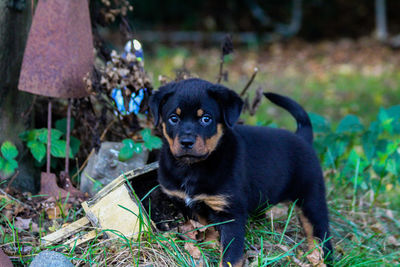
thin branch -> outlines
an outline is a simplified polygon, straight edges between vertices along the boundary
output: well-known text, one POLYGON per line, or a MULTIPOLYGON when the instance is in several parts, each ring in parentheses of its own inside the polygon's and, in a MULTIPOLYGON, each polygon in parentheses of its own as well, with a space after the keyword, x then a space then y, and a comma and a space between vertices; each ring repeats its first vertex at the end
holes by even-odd
POLYGON ((7 188, 6 186, 6 191, 8 191, 11 185, 15 179, 19 174, 19 173, 18 169, 16 172, 11 178, 8 183, 7 188))
POLYGON ((254 80, 256 75, 257 75, 258 71, 258 68, 256 67, 255 66, 254 71, 250 79, 246 85, 243 89, 241 93, 240 92, 240 97, 243 97, 246 93, 250 86, 254 80))
POLYGON ((218 85, 221 81, 223 76, 223 69, 224 61, 224 57, 222 54, 220 61, 219 73, 217 81, 218 85))

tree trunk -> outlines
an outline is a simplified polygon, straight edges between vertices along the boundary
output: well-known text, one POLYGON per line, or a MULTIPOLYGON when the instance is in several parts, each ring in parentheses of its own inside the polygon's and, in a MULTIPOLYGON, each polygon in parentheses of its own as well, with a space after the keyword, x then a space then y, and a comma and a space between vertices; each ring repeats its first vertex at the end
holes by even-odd
POLYGON ((32 172, 33 164, 30 156, 26 159, 28 153, 22 153, 23 147, 19 138, 18 134, 24 131, 28 128, 31 121, 30 116, 22 116, 30 107, 32 103, 33 95, 18 91, 17 86, 25 47, 32 19, 31 0, 0 0, 0 145, 7 139, 17 145, 20 154, 18 158, 19 168, 18 166, 19 174, 15 181, 16 187, 24 190, 35 191, 37 179, 32 172))
POLYGON ((19 143, 18 134, 25 129, 24 122, 20 115, 28 109, 32 99, 32 96, 26 93, 19 92, 17 88, 20 69, 22 62, 24 50, 28 34, 32 16, 31 5, 31 0, 22 1, 20 0, 0 0, 0 144, 7 139, 15 143, 19 143), (23 4, 25 1, 25 7, 16 4, 23 4))
POLYGON ((381 41, 386 41, 388 37, 387 24, 386 4, 386 0, 375 0, 375 11, 376 31, 376 38, 381 41))

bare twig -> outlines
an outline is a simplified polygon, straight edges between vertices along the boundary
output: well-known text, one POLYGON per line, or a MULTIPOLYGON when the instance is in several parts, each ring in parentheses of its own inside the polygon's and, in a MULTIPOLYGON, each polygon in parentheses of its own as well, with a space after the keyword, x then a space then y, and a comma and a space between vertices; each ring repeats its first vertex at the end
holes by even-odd
POLYGON ((258 71, 258 68, 256 67, 255 66, 254 71, 250 79, 246 85, 243 89, 241 93, 240 94, 241 97, 243 97, 254 80, 256 75, 257 75, 258 71))
POLYGON ((223 75, 223 70, 224 60, 224 56, 222 55, 220 59, 219 75, 218 76, 217 83, 220 83, 222 79, 223 75))
POLYGON ((8 192, 11 185, 17 176, 18 176, 19 172, 18 169, 16 172, 11 178, 8 183, 7 188, 6 186, 6 191, 8 192))
POLYGON ((225 75, 223 71, 223 68, 225 56, 231 54, 233 51, 233 45, 231 36, 228 34, 226 34, 223 41, 221 49, 221 55, 220 62, 219 75, 217 81, 217 83, 220 83, 222 79, 225 75))
POLYGON ((256 112, 258 108, 261 103, 261 101, 263 97, 263 91, 262 87, 258 87, 256 91, 256 94, 251 105, 249 109, 251 117, 252 116, 256 113, 256 112))

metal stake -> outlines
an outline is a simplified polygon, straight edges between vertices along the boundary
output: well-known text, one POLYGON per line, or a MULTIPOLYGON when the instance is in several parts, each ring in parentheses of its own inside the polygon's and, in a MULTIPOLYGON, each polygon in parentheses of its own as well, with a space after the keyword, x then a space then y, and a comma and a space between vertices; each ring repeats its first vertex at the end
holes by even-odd
POLYGON ((71 113, 71 99, 68 99, 67 119, 67 124, 66 131, 67 129, 66 136, 66 147, 65 152, 66 150, 65 165, 65 173, 68 177, 69 169, 69 161, 70 143, 70 131, 71 113))
POLYGON ((51 129, 52 111, 52 102, 50 98, 49 97, 48 106, 48 121, 47 126, 48 130, 47 143, 47 160, 46 171, 48 175, 50 172, 51 154, 51 129))

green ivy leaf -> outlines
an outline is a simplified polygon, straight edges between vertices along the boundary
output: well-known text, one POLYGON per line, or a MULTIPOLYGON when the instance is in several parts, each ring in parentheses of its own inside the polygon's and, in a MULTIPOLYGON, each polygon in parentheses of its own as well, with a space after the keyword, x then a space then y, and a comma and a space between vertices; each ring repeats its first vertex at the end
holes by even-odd
POLYGON ((391 107, 386 110, 388 116, 392 118, 396 118, 394 119, 400 118, 400 105, 396 105, 391 107))
POLYGON ((122 161, 126 161, 133 157, 134 151, 133 153, 133 149, 128 148, 130 147, 124 146, 123 146, 119 152, 118 157, 119 160, 122 161))
POLYGON ((392 127, 392 129, 393 133, 398 134, 400 134, 400 105, 396 105, 391 107, 386 110, 387 114, 390 118, 393 118, 392 127))
POLYGON ((18 155, 18 151, 14 144, 8 141, 6 141, 2 144, 1 148, 1 152, 4 158, 8 160, 12 160, 13 159, 18 155))
POLYGON ((161 148, 162 144, 162 140, 159 138, 155 136, 151 135, 151 130, 149 129, 144 129, 140 132, 144 141, 144 146, 150 150, 161 148))
POLYGON ((342 119, 339 124, 336 130, 337 133, 343 133, 347 132, 352 133, 356 133, 360 132, 364 130, 364 126, 361 123, 358 117, 354 115, 348 115, 342 119))
POLYGON ((363 134, 361 139, 364 152, 368 160, 371 161, 374 156, 375 156, 376 148, 376 144, 378 137, 378 133, 376 132, 367 131, 365 134, 363 134))
MULTIPOLYGON (((65 154, 66 142, 65 140, 53 140, 51 146, 51 155, 58 158, 65 158, 65 154)), ((72 157, 72 153, 70 149, 70 158, 72 157)))
POLYGON ((46 128, 41 128, 43 129, 37 129, 35 130, 37 134, 37 140, 38 140, 42 143, 46 143, 47 145, 47 135, 48 133, 46 128))
POLYGON ((45 156, 46 154, 46 145, 38 141, 28 141, 27 145, 30 149, 31 153, 35 159, 39 162, 41 162, 45 156))
POLYGON ((329 132, 331 127, 330 127, 330 122, 323 117, 317 114, 313 113, 309 113, 309 116, 312 124, 313 130, 316 133, 322 133, 329 132))
POLYGON ((120 161, 126 161, 133 157, 134 153, 141 153, 142 151, 142 145, 134 142, 132 139, 125 139, 122 141, 123 145, 123 146, 120 151, 118 157, 120 161))
MULTIPOLYGON (((66 134, 67 130, 67 119, 65 118, 58 120, 55 123, 55 128, 65 134, 66 134)), ((72 128, 73 130, 75 124, 75 120, 72 118, 71 117, 70 125, 70 129, 72 132, 72 128)))
POLYGON ((37 139, 38 132, 37 129, 32 129, 34 130, 30 130, 20 133, 19 136, 20 139, 26 142, 28 141, 32 141, 37 139))
POLYGON ((2 170, 2 169, 5 164, 6 160, 4 159, 0 156, 0 170, 2 170))
POLYGON ((352 149, 349 155, 346 163, 343 169, 341 174, 348 177, 352 182, 353 183, 354 182, 354 178, 355 172, 357 168, 357 163, 358 165, 358 171, 357 184, 360 185, 362 180, 359 180, 362 178, 361 174, 362 176, 364 170, 368 165, 367 161, 357 153, 355 149, 352 149))
POLYGON ((5 177, 9 176, 14 173, 15 170, 18 166, 18 162, 13 159, 5 161, 5 163, 2 168, 1 171, 5 177))
POLYGON ((149 129, 142 129, 144 130, 140 131, 140 135, 141 134, 144 141, 148 140, 151 136, 151 130, 149 129))
POLYGON ((373 169, 377 175, 379 175, 381 178, 387 175, 387 171, 385 167, 386 167, 385 164, 386 166, 385 162, 383 162, 379 160, 374 160, 372 164, 373 169))
POLYGON ((350 140, 349 139, 347 136, 338 135, 334 134, 330 134, 326 139, 325 141, 328 148, 332 154, 332 155, 334 158, 335 159, 343 155, 345 152, 350 140))
MULTIPOLYGON (((47 138, 48 132, 46 128, 41 128, 43 129, 37 129, 37 137, 40 142, 48 144, 47 143, 47 138)), ((63 134, 64 133, 56 129, 51 129, 51 141, 53 142, 59 139, 63 134)))
POLYGON ((397 176, 400 175, 400 165, 396 164, 399 162, 400 162, 400 156, 398 153, 394 153, 396 154, 393 154, 389 157, 386 168, 388 172, 392 173, 392 174, 397 176))
MULTIPOLYGON (((393 122, 396 120, 397 116, 393 114, 388 114, 390 113, 388 111, 383 108, 380 108, 378 115, 378 120, 383 129, 388 132, 391 133, 393 132, 393 122)), ((392 113, 392 111, 390 112, 392 113)))

